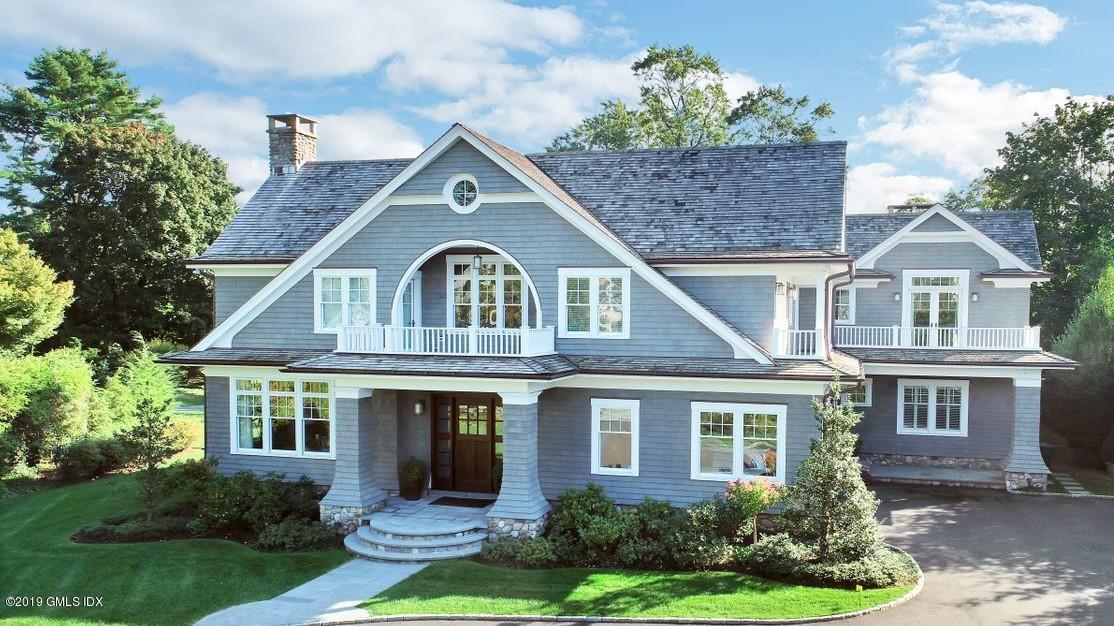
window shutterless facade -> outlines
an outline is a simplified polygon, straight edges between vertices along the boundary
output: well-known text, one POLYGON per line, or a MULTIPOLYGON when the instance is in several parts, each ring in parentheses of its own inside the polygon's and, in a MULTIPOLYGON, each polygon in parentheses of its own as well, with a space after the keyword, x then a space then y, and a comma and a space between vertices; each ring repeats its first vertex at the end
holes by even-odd
POLYGON ((966 436, 969 399, 969 381, 908 379, 899 379, 897 387, 897 434, 911 435, 966 436))
POLYGON ((376 290, 376 269, 314 269, 314 323, 315 333, 337 333, 340 326, 369 326, 375 322, 376 290))
POLYGON ((872 406, 873 386, 871 378, 866 378, 860 386, 849 389, 843 395, 844 401, 851 401, 856 408, 872 406))
POLYGON ((559 285, 558 338, 603 338, 626 339, 630 337, 630 268, 558 268, 559 285))
POLYGON ((592 424, 591 456, 592 462, 591 473, 601 475, 638 476, 639 450, 639 401, 624 399, 603 399, 593 398, 591 402, 592 424))
POLYGON ((834 319, 837 324, 855 324, 855 289, 848 287, 837 287, 833 293, 833 305, 834 319))
POLYGON ((698 480, 760 479, 781 482, 785 481, 785 451, 786 407, 781 405, 692 402, 691 478, 698 480))
POLYGON ((333 426, 335 403, 331 381, 288 378, 242 377, 231 379, 231 453, 240 454, 334 458, 335 442, 335 430, 333 426))

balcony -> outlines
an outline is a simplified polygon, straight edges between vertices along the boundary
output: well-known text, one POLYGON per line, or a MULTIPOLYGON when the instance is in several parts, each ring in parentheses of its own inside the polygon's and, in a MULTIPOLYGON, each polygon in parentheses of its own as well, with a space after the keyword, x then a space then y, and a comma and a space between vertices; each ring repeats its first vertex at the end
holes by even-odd
POLYGON ((1040 327, 998 328, 870 326, 835 326, 833 344, 838 347, 941 349, 984 350, 1040 350, 1040 327))
POLYGON ((461 328, 376 325, 369 326, 346 326, 339 328, 337 352, 362 353, 470 356, 540 356, 554 353, 554 327, 534 328, 461 328))
POLYGON ((775 357, 782 358, 789 358, 812 359, 819 358, 819 333, 814 330, 780 329, 774 327, 772 337, 772 351, 775 357))

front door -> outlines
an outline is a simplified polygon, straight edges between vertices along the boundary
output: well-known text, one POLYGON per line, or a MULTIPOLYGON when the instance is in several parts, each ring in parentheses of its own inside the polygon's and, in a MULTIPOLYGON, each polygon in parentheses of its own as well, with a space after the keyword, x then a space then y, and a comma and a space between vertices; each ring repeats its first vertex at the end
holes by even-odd
POLYGON ((495 492, 495 466, 501 451, 501 407, 497 397, 471 394, 436 395, 433 416, 433 447, 434 451, 433 486, 438 489, 479 492, 495 492))

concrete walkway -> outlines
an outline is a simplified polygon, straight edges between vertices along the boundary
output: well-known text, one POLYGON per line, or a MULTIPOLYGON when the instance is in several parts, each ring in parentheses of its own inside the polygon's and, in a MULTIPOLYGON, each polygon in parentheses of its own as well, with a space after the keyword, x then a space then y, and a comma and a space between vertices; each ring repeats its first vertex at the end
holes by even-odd
POLYGON ((360 603, 421 570, 427 564, 413 563, 386 563, 354 559, 312 580, 272 599, 234 606, 209 615, 197 622, 197 626, 272 626, 328 620, 355 620, 367 618, 368 612, 358 607, 360 603))

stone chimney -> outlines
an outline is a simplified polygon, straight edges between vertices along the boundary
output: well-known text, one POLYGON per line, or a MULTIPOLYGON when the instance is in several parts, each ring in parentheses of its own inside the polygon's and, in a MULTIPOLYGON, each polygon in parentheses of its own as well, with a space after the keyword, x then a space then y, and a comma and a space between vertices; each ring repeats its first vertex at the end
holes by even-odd
POLYGON ((268 115, 269 154, 271 175, 279 175, 297 172, 304 163, 316 159, 316 121, 304 116, 292 113, 268 115))

